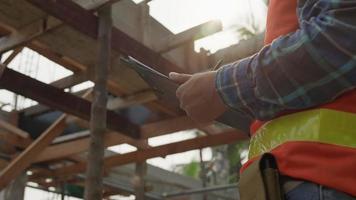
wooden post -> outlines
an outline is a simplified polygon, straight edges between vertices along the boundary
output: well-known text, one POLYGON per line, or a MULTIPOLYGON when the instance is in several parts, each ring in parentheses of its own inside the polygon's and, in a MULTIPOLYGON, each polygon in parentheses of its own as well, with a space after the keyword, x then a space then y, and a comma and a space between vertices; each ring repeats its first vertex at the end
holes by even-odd
MULTIPOLYGON (((202 182, 202 186, 203 188, 207 187, 207 182, 206 171, 205 164, 203 158, 203 149, 199 149, 200 165, 200 178, 202 182)), ((203 196, 203 200, 207 200, 207 198, 208 198, 206 194, 204 192, 203 196)))
POLYGON ((7 165, 0 173, 0 189, 1 189, 8 185, 11 181, 22 173, 26 168, 30 166, 36 156, 52 142, 54 138, 58 136, 64 129, 66 124, 65 123, 66 114, 63 114, 48 128, 33 142, 22 152, 7 165))
MULTIPOLYGON (((24 198, 24 194, 27 181, 27 177, 25 169, 21 174, 12 180, 10 184, 0 192, 0 200, 9 200, 7 199, 16 200, 23 200, 24 198)), ((10 128, 9 127, 13 128, 17 126, 18 124, 18 115, 16 112, 12 112, 8 120, 9 122, 2 121, 6 128, 10 128)), ((0 150, 3 153, 8 154, 6 153, 11 154, 16 153, 16 147, 12 146, 5 142, 5 144, 0 144, 0 150), (5 150, 6 148, 6 151, 2 151, 5 150)), ((14 128, 16 129, 14 129, 16 134, 19 132, 16 132, 16 131, 21 129, 14 128)))
POLYGON ((134 189, 135 195, 135 200, 144 200, 145 198, 145 178, 147 169, 147 165, 146 161, 141 161, 143 162, 137 162, 135 167, 135 174, 133 182, 134 189))
POLYGON ((89 149, 87 172, 86 171, 85 196, 85 200, 102 200, 103 183, 102 183, 104 148, 104 135, 106 131, 106 115, 107 93, 106 84, 108 76, 108 71, 110 66, 111 46, 111 33, 112 27, 111 10, 111 6, 107 6, 98 11, 99 19, 98 42, 98 62, 95 68, 95 78, 94 95, 91 110, 90 128, 91 132, 91 141, 89 149))
MULTIPOLYGON (((135 200, 144 200, 145 198, 145 178, 147 169, 147 165, 146 161, 135 162, 135 175, 133 179, 133 186, 134 190, 135 200)), ((144 1, 144 2, 140 4, 140 24, 139 31, 140 29, 141 42, 146 45, 149 46, 151 45, 152 41, 150 41, 148 35, 150 27, 148 24, 149 12, 149 7, 147 4, 147 0, 144 1)), ((148 144, 148 140, 145 140, 144 143, 148 144)))
POLYGON ((24 200, 25 189, 27 181, 27 176, 25 170, 21 175, 15 178, 0 194, 0 200, 24 200))

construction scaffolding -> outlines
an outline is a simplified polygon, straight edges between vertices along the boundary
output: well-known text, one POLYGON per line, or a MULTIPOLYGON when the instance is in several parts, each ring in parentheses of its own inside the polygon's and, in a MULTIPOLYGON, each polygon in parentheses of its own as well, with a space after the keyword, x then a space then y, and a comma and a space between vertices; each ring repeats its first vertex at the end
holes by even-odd
POLYGON ((147 164, 148 159, 214 146, 224 145, 248 139, 246 134, 230 127, 213 124, 203 127, 195 123, 179 111, 175 110, 158 99, 152 90, 138 75, 121 61, 122 57, 130 55, 161 72, 166 75, 171 71, 193 73, 206 70, 224 56, 224 62, 228 63, 253 54, 262 46, 262 34, 211 54, 203 51, 199 53, 194 51, 194 41, 222 30, 221 22, 211 21, 197 26, 178 34, 173 34, 148 14, 147 0, 137 5, 129 0, 99 0, 95 1, 73 0, 50 1, 46 0, 0 0, 0 55, 8 52, 9 56, 0 65, 0 87, 16 94, 14 104, 11 112, 0 111, 0 140, 2 145, 0 163, 0 189, 9 190, 11 184, 27 182, 37 183, 36 188, 47 189, 54 186, 56 192, 71 195, 68 191, 81 190, 84 185, 96 194, 87 194, 86 199, 99 199, 118 194, 127 196, 133 194, 138 199, 200 199, 201 193, 210 192, 207 199, 236 199, 237 191, 221 192, 220 190, 235 188, 236 185, 219 186, 211 188, 201 189, 204 185, 201 181, 179 175, 147 164), (25 49, 29 49, 72 72, 72 74, 49 83, 45 83, 9 67, 16 56, 19 56, 25 49), (157 146, 150 146, 147 141, 151 138, 189 129, 198 129, 204 134, 191 139, 157 146), (134 151, 122 154, 112 153, 105 148, 121 144, 130 144, 138 149, 134 151), (95 83, 95 87, 80 91, 72 91, 72 87, 90 80, 95 83), (39 104, 23 108, 18 103, 20 97, 34 100, 39 104), (177 198, 185 195, 188 198, 177 198), (102 187, 100 184, 103 175, 102 187), (95 181, 90 183, 84 180, 95 181))

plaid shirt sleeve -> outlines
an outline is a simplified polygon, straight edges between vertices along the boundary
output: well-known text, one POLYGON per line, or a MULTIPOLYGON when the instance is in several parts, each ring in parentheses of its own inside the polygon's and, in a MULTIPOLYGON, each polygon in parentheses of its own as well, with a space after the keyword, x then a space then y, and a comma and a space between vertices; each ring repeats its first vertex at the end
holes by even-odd
POLYGON ((331 101, 344 92, 355 88, 356 84, 356 0, 305 0, 298 3, 298 17, 300 28, 294 32, 278 38, 254 55, 223 67, 218 71, 216 79, 216 87, 223 100, 229 107, 261 120, 268 120, 276 116, 282 111, 309 108, 331 101))

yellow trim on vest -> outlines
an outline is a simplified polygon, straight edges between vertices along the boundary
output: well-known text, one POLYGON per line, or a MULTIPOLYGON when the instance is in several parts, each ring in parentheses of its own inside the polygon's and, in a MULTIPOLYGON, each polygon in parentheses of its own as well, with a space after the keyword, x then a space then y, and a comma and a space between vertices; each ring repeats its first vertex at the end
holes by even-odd
POLYGON ((356 114, 326 109, 316 109, 314 110, 304 111, 280 117, 273 120, 267 123, 257 130, 256 134, 251 138, 249 150, 249 159, 254 157, 270 151, 283 143, 293 141, 302 141, 317 142, 342 146, 356 148, 356 114))

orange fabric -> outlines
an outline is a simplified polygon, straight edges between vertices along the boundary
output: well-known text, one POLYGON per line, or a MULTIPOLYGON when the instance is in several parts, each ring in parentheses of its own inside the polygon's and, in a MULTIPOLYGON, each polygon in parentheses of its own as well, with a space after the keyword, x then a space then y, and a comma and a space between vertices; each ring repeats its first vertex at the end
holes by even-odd
POLYGON ((297 5, 297 0, 270 0, 268 11, 266 29, 265 44, 269 44, 270 43, 276 38, 282 35, 295 31, 299 26, 296 13, 297 5))
MULTIPOLYGON (((306 180, 330 187, 350 194, 356 197, 356 149, 327 144, 311 142, 287 142, 270 151, 276 157, 281 174, 300 179, 306 180)), ((276 38, 294 31, 298 28, 298 24, 296 12, 297 4, 297 0, 270 0, 266 30, 265 44, 269 44, 276 38)), ((320 106, 322 108, 327 108, 342 111, 356 113, 356 90, 346 93, 331 103, 320 106)), ((256 121, 250 126, 252 135, 266 122, 256 121)), ((241 172, 249 166, 256 158, 251 159, 242 167, 241 172)), ((284 115, 292 112, 282 113, 284 115)))
MULTIPOLYGON (((341 111, 345 112, 356 113, 356 90, 352 90, 352 91, 346 93, 341 96, 334 101, 330 103, 328 103, 318 107, 316 108, 326 108, 341 111)), ((253 122, 250 128, 251 135, 255 135, 254 134, 260 127, 264 125, 267 121, 261 121, 257 120, 253 122)), ((292 113, 295 113, 293 112, 289 112, 287 113, 283 113, 281 116, 292 113)))
MULTIPOLYGON (((312 142, 288 142, 272 150, 271 152, 276 158, 281 174, 284 175, 317 183, 325 186, 339 190, 352 195, 356 196, 356 148, 349 148, 328 144, 324 144, 312 142)), ((256 158, 250 160, 243 166, 242 171, 248 167, 256 158)))

